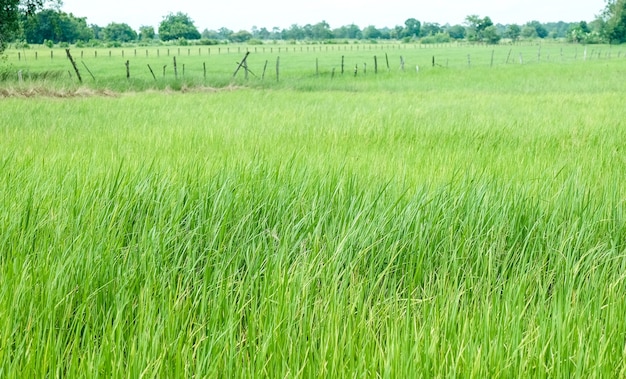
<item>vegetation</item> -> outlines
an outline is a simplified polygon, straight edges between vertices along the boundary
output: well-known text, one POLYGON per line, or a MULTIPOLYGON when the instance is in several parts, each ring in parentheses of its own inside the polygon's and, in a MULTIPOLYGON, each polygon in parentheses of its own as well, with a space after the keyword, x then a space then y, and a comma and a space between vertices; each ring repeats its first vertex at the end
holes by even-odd
POLYGON ((0 376, 7 377, 415 377, 625 377, 626 295, 626 189, 623 184, 626 113, 622 80, 624 55, 611 57, 572 45, 542 46, 540 60, 536 45, 508 47, 418 47, 408 44, 330 46, 279 46, 249 55, 249 67, 258 77, 231 77, 236 50, 197 57, 171 48, 181 66, 176 80, 165 47, 121 55, 122 49, 88 51, 83 60, 98 78, 82 86, 67 78, 68 59, 17 59, 17 50, 9 50, 9 63, 24 69, 24 82, 13 79, 2 84, 1 159, 0 212, 0 376), (282 79, 259 77, 266 59, 273 63, 281 47, 282 79), (166 76, 153 80, 145 65, 168 65, 166 76), (202 81, 201 62, 208 62, 207 86, 222 88, 181 87, 202 81), (32 82, 27 75, 59 70, 62 76, 32 82), (342 55, 350 68, 359 63, 358 75, 339 71, 342 55), (118 73, 130 55, 132 78, 118 73), (419 71, 398 68, 400 54, 408 67, 420 64, 419 71), (373 55, 380 57, 379 74, 373 74, 373 55), (526 63, 506 61, 523 53, 526 63), (144 86, 171 90, 139 92, 144 86), (383 62, 386 52, 392 64, 388 71, 383 62))
POLYGON ((224 27, 217 30, 205 30, 200 33, 189 15, 180 12, 167 14, 159 25, 157 34, 153 27, 142 26, 138 32, 126 24, 113 23, 106 27, 95 25, 86 26, 86 19, 54 9, 45 9, 35 12, 48 3, 41 1, 30 1, 21 16, 21 31, 18 0, 2 0, 12 4, 5 9, 5 14, 0 16, 1 24, 0 39, 5 42, 25 40, 29 44, 40 44, 45 42, 62 43, 94 44, 98 41, 116 46, 133 41, 142 45, 173 41, 192 41, 200 39, 236 43, 246 43, 251 40, 260 43, 264 41, 316 41, 324 43, 343 39, 358 40, 398 40, 408 42, 422 40, 429 44, 446 42, 452 40, 465 40, 476 43, 498 44, 503 38, 513 42, 523 39, 558 39, 587 44, 616 43, 624 42, 626 33, 625 0, 609 0, 600 18, 592 21, 541 23, 537 21, 530 21, 523 25, 505 25, 494 23, 489 16, 468 15, 465 25, 442 25, 430 22, 423 22, 412 17, 406 19, 402 25, 379 28, 371 24, 362 28, 353 24, 332 28, 325 20, 315 24, 295 25, 282 29, 275 27, 269 30, 265 27, 234 31, 224 27))
POLYGON ((188 15, 178 12, 179 13, 167 15, 160 24, 158 32, 160 37, 163 41, 176 40, 183 38, 189 40, 202 38, 201 36, 188 15))

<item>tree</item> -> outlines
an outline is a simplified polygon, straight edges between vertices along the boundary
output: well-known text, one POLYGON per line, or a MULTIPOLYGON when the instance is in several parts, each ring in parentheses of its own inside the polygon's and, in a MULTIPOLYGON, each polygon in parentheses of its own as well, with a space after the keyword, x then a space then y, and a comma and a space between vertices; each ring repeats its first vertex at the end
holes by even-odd
POLYGON ((522 27, 521 32, 521 36, 525 38, 530 39, 536 38, 538 37, 537 32, 535 28, 529 25, 526 25, 522 27))
POLYGON ((464 39, 466 35, 466 28, 461 25, 454 25, 447 29, 447 31, 451 38, 456 39, 464 39))
POLYGON ((498 32, 496 26, 492 25, 487 27, 483 30, 483 41, 484 41, 489 44, 496 44, 500 41, 501 37, 498 32))
POLYGON ((245 42, 250 40, 254 36, 249 32, 244 30, 240 30, 239 32, 234 33, 230 35, 230 40, 233 42, 245 42))
POLYGON ((358 26, 354 24, 343 26, 332 31, 335 38, 356 39, 362 39, 362 31, 358 26))
POLYGON ((518 40, 521 34, 521 28, 516 24, 512 24, 508 25, 504 34, 504 37, 510 39, 514 42, 518 40))
POLYGON ((158 27, 159 37, 164 41, 177 40, 181 38, 188 40, 193 40, 200 39, 201 35, 195 26, 192 20, 188 15, 181 12, 174 14, 171 13, 165 17, 158 27))
POLYGON ((402 33, 401 37, 417 37, 420 35, 421 25, 420 21, 414 18, 410 18, 405 21, 405 26, 402 33))
POLYGON ((421 25, 420 33, 419 36, 422 37, 433 35, 440 33, 444 32, 443 31, 442 27, 437 23, 425 23, 421 25))
POLYGON ((324 40, 331 39, 334 37, 329 25, 326 21, 322 21, 312 26, 312 38, 316 40, 324 40))
POLYGON ((477 15, 470 15, 466 17, 466 22, 468 26, 468 31, 467 36, 470 41, 484 41, 484 33, 485 29, 489 27, 494 25, 491 19, 488 17, 481 18, 477 15))
POLYGON ((122 23, 111 23, 104 28, 103 28, 101 33, 104 40, 114 42, 129 42, 137 40, 137 34, 128 24, 122 23))
POLYGON ((548 32, 546 28, 538 21, 531 21, 526 24, 527 27, 530 27, 535 29, 535 34, 538 38, 542 38, 542 39, 548 36, 548 32))
POLYGON ((607 0, 607 4, 602 16, 604 23, 603 32, 607 39, 612 43, 622 43, 626 42, 626 0, 607 0))
POLYGON ((74 43, 78 41, 88 41, 94 37, 94 33, 87 25, 86 18, 78 18, 70 14, 50 9, 46 9, 30 16, 22 15, 22 24, 24 36, 28 43, 42 44, 47 40, 55 43, 62 42, 74 43))
POLYGON ((362 32, 363 38, 368 39, 378 39, 382 37, 382 35, 381 31, 374 26, 370 25, 365 28, 362 32))
POLYGON ((139 29, 139 39, 142 41, 147 41, 152 40, 155 38, 156 34, 153 26, 141 26, 139 29))
POLYGON ((48 5, 55 5, 60 6, 61 0, 0 0, 0 53, 5 49, 8 42, 15 38, 20 28, 20 11, 27 15, 32 15, 38 10, 43 8, 48 5))

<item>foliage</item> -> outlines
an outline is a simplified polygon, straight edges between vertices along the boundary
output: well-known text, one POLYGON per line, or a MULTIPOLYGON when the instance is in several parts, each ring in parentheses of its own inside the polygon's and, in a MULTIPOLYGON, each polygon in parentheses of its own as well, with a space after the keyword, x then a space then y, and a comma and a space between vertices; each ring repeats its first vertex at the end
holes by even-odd
POLYGON ((377 39, 382 37, 382 32, 377 28, 373 25, 370 25, 363 29, 362 35, 364 39, 377 39))
POLYGON ((418 20, 414 18, 410 18, 405 21, 404 26, 404 30, 403 28, 402 33, 399 37, 403 38, 404 37, 414 37, 416 38, 420 36, 421 28, 421 22, 418 20))
POLYGON ((442 26, 437 23, 426 23, 428 22, 421 24, 420 32, 419 37, 424 37, 434 35, 436 35, 444 32, 444 30, 442 26))
POLYGON ((127 42, 136 41, 138 37, 137 33, 126 23, 111 23, 101 30, 102 37, 105 41, 112 42, 116 42, 123 43, 127 42))
POLYGON ((511 39, 513 41, 517 41, 519 38, 521 34, 521 28, 516 24, 510 24, 512 25, 508 25, 504 34, 504 37, 507 38, 511 39))
POLYGON ((64 12, 49 9, 45 9, 30 16, 24 16, 22 19, 23 31, 25 39, 30 43, 41 44, 46 40, 56 43, 63 42, 74 43, 78 41, 87 41, 94 38, 94 31, 86 24, 86 18, 82 18, 76 17, 72 14, 68 14, 64 12))
POLYGON ((160 39, 164 41, 176 40, 180 38, 184 38, 188 40, 193 40, 200 39, 201 35, 194 25, 193 20, 188 15, 181 12, 175 14, 171 13, 163 18, 158 29, 160 39))
POLYGON ((424 37, 419 40, 423 44, 432 44, 447 43, 451 41, 451 37, 448 33, 440 32, 438 33, 429 35, 424 37))
POLYGON ((464 39, 466 35, 466 29, 464 26, 460 25, 456 25, 452 26, 446 30, 448 34, 449 34, 451 38, 458 40, 464 39))
MULTIPOLYGON (((467 37, 469 41, 481 42, 486 40, 484 34, 486 29, 494 25, 491 19, 487 16, 482 18, 477 15, 470 15, 466 17, 466 22, 468 26, 468 30, 467 37)), ((489 37, 493 38, 493 32, 492 29, 489 33, 489 37)), ((497 35, 497 29, 496 32, 497 35)))
POLYGON ((149 26, 141 26, 139 29, 139 40, 142 41, 149 41, 155 39, 156 35, 154 28, 155 27, 149 26))
POLYGON ((626 0, 607 0, 607 4, 603 13, 604 27, 604 33, 609 41, 612 43, 626 43, 626 0))
POLYGON ((546 28, 540 22, 536 21, 530 21, 524 26, 529 29, 534 29, 534 33, 531 34, 534 36, 540 38, 544 38, 548 36, 548 32, 546 28))
POLYGON ((253 37, 251 33, 247 31, 243 30, 239 30, 241 31, 234 33, 230 35, 230 41, 237 43, 241 43, 249 41, 253 37))
POLYGON ((334 38, 341 39, 362 39, 362 32, 360 28, 354 24, 349 25, 345 25, 336 29, 332 31, 334 38))
POLYGON ((19 34, 20 24, 20 10, 27 16, 34 14, 38 10, 43 8, 48 5, 53 6, 57 6, 61 4, 61 0, 0 0, 0 53, 2 53, 6 47, 7 43, 14 39, 19 34))

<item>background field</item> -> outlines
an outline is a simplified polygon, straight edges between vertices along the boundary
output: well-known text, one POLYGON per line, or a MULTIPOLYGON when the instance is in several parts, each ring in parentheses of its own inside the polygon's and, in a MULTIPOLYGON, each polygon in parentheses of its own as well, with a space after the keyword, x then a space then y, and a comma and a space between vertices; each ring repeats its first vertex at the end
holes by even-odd
MULTIPOLYGON (((65 76, 39 81, 9 79, 2 88, 0 138, 0 376, 233 377, 435 377, 623 377, 626 373, 626 311, 625 140, 624 78, 626 58, 617 47, 589 47, 564 45, 483 47, 451 46, 400 50, 400 46, 378 50, 380 74, 370 72, 374 50, 281 52, 282 76, 230 80, 241 52, 188 58, 185 79, 176 80, 170 71, 155 84, 146 65, 169 65, 171 57, 128 58, 139 72, 127 82, 120 48, 85 60, 97 79, 84 75, 85 87, 69 80, 67 58, 31 59, 22 67, 12 50, 7 62, 29 74, 60 70, 65 76), (367 75, 346 69, 369 59, 367 75), (205 59, 211 71, 205 84, 200 66, 205 59), (345 75, 338 74, 342 54, 347 62, 345 75), (399 67, 401 53, 407 64, 404 73, 399 67), (386 51, 392 65, 389 73, 384 62, 386 51), (431 67, 433 54, 441 66, 431 67)), ((274 66, 277 53, 250 54, 250 68, 257 74, 267 59, 274 66)))

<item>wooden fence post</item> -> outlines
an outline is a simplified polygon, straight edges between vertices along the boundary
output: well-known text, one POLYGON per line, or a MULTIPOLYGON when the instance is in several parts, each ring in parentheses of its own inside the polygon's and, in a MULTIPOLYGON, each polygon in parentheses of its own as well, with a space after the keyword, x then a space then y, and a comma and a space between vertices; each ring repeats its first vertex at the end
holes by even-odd
POLYGON ((75 71, 80 83, 82 83, 82 78, 81 76, 74 60, 70 53, 70 49, 68 48, 67 47, 66 52, 67 56, 71 63, 75 71))
POLYGON ((155 81, 157 80, 155 75, 150 65, 151 64, 147 64, 148 68, 149 68, 150 72, 152 75, 155 81))
POLYGON ((264 66, 262 76, 262 80, 264 80, 265 75, 268 63, 268 60, 266 60, 264 66))

